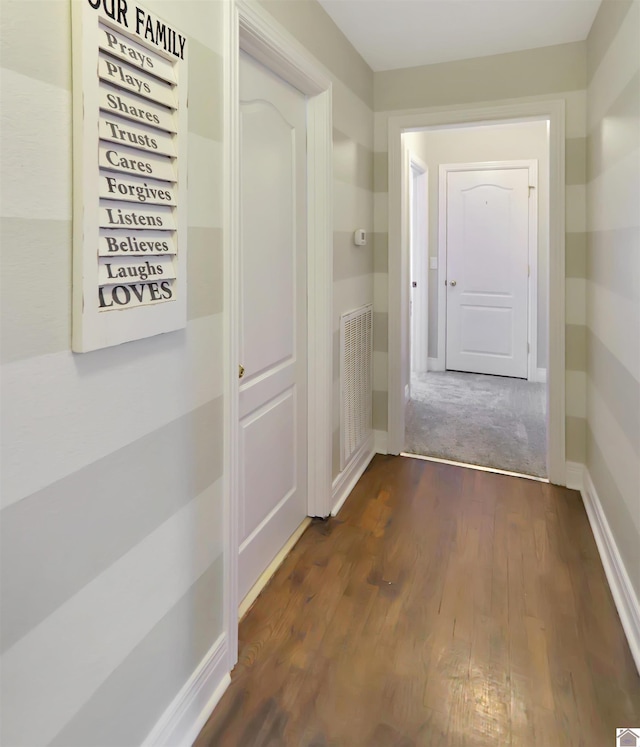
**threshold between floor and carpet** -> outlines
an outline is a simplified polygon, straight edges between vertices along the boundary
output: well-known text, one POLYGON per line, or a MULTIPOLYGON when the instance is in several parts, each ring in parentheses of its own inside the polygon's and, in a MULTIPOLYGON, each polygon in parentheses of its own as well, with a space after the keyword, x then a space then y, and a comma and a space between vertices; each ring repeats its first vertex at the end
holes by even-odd
POLYGON ((405 451, 411 453, 539 477, 546 477, 546 384, 505 377, 447 371, 434 372, 411 376, 411 396, 406 409, 405 451))

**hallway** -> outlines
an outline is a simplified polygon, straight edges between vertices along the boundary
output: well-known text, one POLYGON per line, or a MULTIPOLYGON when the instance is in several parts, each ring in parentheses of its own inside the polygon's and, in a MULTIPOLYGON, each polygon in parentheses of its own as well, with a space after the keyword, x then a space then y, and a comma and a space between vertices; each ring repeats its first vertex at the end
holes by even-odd
POLYGON ((579 494, 542 483, 410 459, 376 456, 336 519, 313 522, 240 625, 240 656, 230 686, 196 742, 196 747, 330 747, 463 747, 512 745, 516 747, 600 746, 614 743, 616 726, 640 724, 640 682, 613 603, 579 494))

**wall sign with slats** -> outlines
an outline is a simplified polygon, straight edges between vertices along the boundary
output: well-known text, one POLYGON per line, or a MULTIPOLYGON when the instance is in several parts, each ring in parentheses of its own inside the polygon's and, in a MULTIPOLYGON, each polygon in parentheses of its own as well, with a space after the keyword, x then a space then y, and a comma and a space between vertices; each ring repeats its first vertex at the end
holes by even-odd
POLYGON ((84 352, 183 328, 186 324, 187 36, 131 0, 73 0, 74 194, 73 351, 84 352))

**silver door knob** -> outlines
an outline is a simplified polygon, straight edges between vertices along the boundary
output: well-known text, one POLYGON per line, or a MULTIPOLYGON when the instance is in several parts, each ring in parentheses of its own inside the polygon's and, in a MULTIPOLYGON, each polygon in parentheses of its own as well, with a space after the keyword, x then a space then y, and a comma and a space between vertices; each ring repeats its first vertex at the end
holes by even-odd
POLYGON ((453 287, 456 286, 457 282, 455 280, 451 280, 449 284, 453 287))

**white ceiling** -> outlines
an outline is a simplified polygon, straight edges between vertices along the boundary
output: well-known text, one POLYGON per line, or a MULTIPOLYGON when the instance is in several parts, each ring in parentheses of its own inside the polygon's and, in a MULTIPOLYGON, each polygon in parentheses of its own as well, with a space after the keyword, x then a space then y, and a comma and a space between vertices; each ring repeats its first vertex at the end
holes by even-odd
POLYGON ((319 0, 324 8, 374 71, 402 68, 503 53, 582 40, 587 37, 601 0, 319 0))

